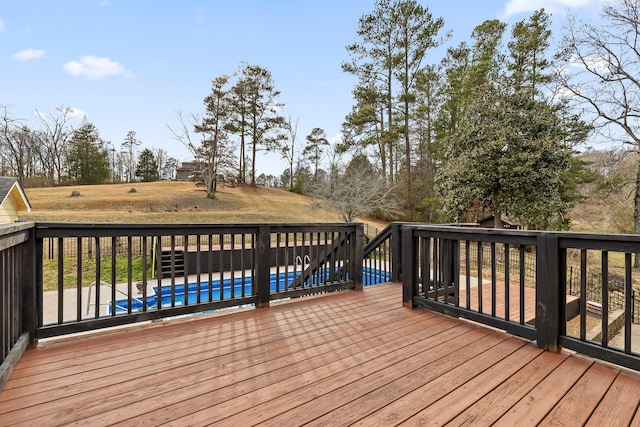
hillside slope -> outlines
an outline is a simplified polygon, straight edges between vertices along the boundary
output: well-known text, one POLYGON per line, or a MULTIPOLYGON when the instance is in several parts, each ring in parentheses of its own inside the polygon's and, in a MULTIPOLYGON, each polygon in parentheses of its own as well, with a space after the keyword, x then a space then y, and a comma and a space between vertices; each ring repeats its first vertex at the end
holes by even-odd
MULTIPOLYGON (((204 190, 190 182, 163 181, 152 183, 138 183, 25 189, 27 196, 32 206, 32 212, 21 215, 20 219, 25 220, 80 222, 183 223, 240 223, 263 222, 341 222, 337 214, 322 207, 320 201, 279 189, 246 186, 220 187, 215 200, 207 199, 204 190), (81 196, 71 197, 72 191, 79 191, 81 196)), ((366 220, 378 227, 384 224, 366 220)))

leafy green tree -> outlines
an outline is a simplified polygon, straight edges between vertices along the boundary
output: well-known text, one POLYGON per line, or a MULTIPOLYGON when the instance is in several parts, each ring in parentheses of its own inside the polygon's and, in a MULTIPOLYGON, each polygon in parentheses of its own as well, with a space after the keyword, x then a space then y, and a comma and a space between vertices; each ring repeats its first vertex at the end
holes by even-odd
MULTIPOLYGON (((357 76, 359 81, 354 91, 356 105, 353 111, 346 119, 346 125, 354 130, 368 129, 372 132, 362 140, 364 146, 375 144, 378 148, 379 155, 382 165, 382 175, 391 182, 394 182, 394 158, 398 137, 395 124, 396 118, 394 113, 397 102, 394 91, 395 83, 393 71, 399 60, 395 41, 396 33, 393 10, 395 4, 390 0, 377 0, 371 13, 365 14, 359 19, 357 32, 358 40, 346 48, 351 60, 342 64, 343 71, 357 76)), ((355 139, 347 132, 350 142, 355 139)))
MULTIPOLYGON (((487 21, 475 29, 473 35, 475 42, 471 63, 464 77, 471 92, 467 97, 462 122, 452 133, 447 147, 446 160, 438 176, 444 210, 457 222, 475 206, 494 215, 497 227, 501 226, 501 214, 507 214, 529 228, 561 227, 566 225, 567 213, 573 202, 569 196, 568 176, 571 169, 572 142, 585 136, 585 125, 569 115, 564 105, 534 98, 531 88, 541 84, 543 50, 535 49, 516 50, 529 45, 545 46, 544 40, 550 33, 544 29, 529 33, 529 37, 541 40, 524 42, 524 37, 518 34, 509 46, 513 62, 507 65, 501 50, 501 38, 506 26, 498 21, 487 21), (538 58, 537 72, 524 72, 526 67, 515 65, 534 62, 533 56, 538 58)), ((534 22, 549 22, 540 19, 540 14, 534 14, 534 22)))
POLYGON ((222 75, 213 80, 211 93, 204 100, 206 113, 201 123, 195 126, 195 131, 200 133, 202 137, 200 145, 193 149, 203 181, 207 190, 208 198, 215 198, 218 176, 224 174, 226 170, 231 168, 233 163, 233 152, 228 135, 229 111, 230 96, 227 87, 230 79, 227 75, 222 75))
POLYGON ((406 180, 406 208, 409 215, 413 215, 414 206, 412 196, 413 189, 412 180, 412 138, 410 126, 411 112, 411 106, 414 102, 416 97, 416 84, 421 72, 423 59, 429 50, 441 45, 447 37, 439 37, 438 35, 444 25, 444 20, 440 18, 434 19, 428 8, 422 6, 415 0, 401 0, 394 4, 394 18, 397 28, 396 42, 398 47, 398 59, 394 71, 396 77, 400 84, 400 90, 399 97, 402 102, 402 108, 404 120, 403 130, 404 140, 404 153, 406 180))
POLYGON ((319 164, 325 147, 329 145, 326 135, 326 132, 320 128, 314 128, 306 138, 307 142, 302 154, 314 165, 314 173, 313 178, 315 183, 317 181, 318 177, 319 164))
POLYGON ((412 187, 413 139, 411 125, 412 111, 416 95, 416 84, 426 53, 431 49, 440 45, 447 36, 437 36, 445 22, 440 18, 434 19, 428 9, 414 0, 377 0, 373 12, 366 14, 359 20, 358 41, 347 48, 352 60, 343 65, 343 70, 359 77, 358 86, 354 92, 358 104, 346 121, 355 130, 358 125, 369 124, 368 128, 375 131, 372 138, 361 139, 367 144, 376 143, 380 149, 383 175, 387 177, 387 163, 389 180, 393 183, 398 163, 396 150, 400 136, 404 138, 404 178, 406 182, 406 212, 411 216, 413 212, 412 187))
POLYGON ((250 165, 251 169, 250 178, 251 185, 255 185, 256 171, 256 155, 258 150, 276 151, 287 138, 285 134, 286 126, 285 118, 278 114, 283 104, 276 102, 280 92, 275 89, 275 84, 271 72, 265 68, 255 65, 242 64, 240 72, 240 77, 232 89, 235 99, 231 106, 235 119, 229 127, 234 133, 241 134, 241 158, 244 159, 245 137, 250 139, 251 152, 250 165))
POLYGON ((108 151, 105 147, 104 141, 99 137, 99 133, 96 127, 91 123, 85 120, 79 128, 72 134, 69 151, 67 158, 69 180, 74 183, 84 185, 90 185, 103 183, 108 181, 110 173, 108 151))
POLYGON ((135 176, 143 182, 151 182, 159 180, 158 167, 155 155, 150 149, 146 148, 139 155, 138 163, 135 172, 135 176))

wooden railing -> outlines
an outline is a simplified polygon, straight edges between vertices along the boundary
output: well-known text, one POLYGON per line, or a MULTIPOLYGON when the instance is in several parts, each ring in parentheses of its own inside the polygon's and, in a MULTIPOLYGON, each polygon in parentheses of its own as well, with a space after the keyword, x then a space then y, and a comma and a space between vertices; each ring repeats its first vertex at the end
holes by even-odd
POLYGON ((632 264, 632 255, 640 251, 640 237, 628 235, 603 235, 502 230, 404 224, 402 228, 403 298, 406 307, 423 307, 486 324, 535 341, 540 348, 556 352, 563 347, 640 371, 640 342, 632 340, 634 312, 639 308, 634 306, 633 290, 640 285, 632 264), (594 274, 599 276, 601 301, 588 301, 587 277, 594 274), (569 270, 580 270, 580 291, 577 298, 569 295, 569 270), (626 308, 610 311, 608 299, 612 292, 622 293, 626 308), (613 277, 623 277, 623 289, 612 289, 613 277))
POLYGON ((5 383, 33 336, 33 332, 28 326, 34 324, 34 317, 35 310, 33 290, 28 284, 33 282, 33 234, 32 224, 0 225, 0 388, 5 383))
POLYGON ((403 280, 403 303, 410 307, 424 307, 489 325, 535 341, 543 349, 554 351, 564 347, 640 371, 639 342, 632 339, 633 321, 640 308, 634 304, 633 292, 640 286, 631 257, 640 250, 640 236, 512 231, 405 223, 393 223, 366 244, 361 224, 248 224, 226 225, 175 224, 92 224, 24 223, 0 227, 0 270, 1 346, 0 388, 27 345, 41 338, 137 322, 243 306, 266 307, 273 301, 345 289, 359 289, 366 283, 403 280), (599 293, 593 290, 594 277, 598 277, 599 293), (575 271, 581 279, 576 284, 575 271), (616 304, 609 304, 615 294, 616 304), (593 295, 602 295, 598 302, 593 295))
POLYGON ((37 295, 42 295, 35 337, 40 338, 162 318, 249 305, 265 307, 272 301, 362 286, 362 246, 362 226, 358 224, 269 224, 201 225, 81 224, 37 223, 35 227, 37 253, 46 253, 47 257, 39 257, 37 295), (46 251, 43 247, 44 241, 49 242, 46 251), (65 248, 73 248, 69 254, 65 248))

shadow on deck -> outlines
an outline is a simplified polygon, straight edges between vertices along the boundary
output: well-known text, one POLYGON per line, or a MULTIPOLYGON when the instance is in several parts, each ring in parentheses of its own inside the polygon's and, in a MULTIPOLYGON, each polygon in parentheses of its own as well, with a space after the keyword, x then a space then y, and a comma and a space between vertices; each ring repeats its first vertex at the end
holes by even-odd
POLYGON ((157 425, 174 422, 183 425, 350 425, 379 425, 492 424, 511 425, 560 424, 626 425, 640 420, 640 374, 574 354, 544 352, 525 340, 472 323, 423 310, 412 310, 402 307, 401 284, 393 283, 367 287, 362 291, 345 291, 273 305, 269 308, 159 322, 123 329, 48 341, 37 348, 27 350, 0 394, 0 425, 56 425, 77 422, 82 425, 157 425))

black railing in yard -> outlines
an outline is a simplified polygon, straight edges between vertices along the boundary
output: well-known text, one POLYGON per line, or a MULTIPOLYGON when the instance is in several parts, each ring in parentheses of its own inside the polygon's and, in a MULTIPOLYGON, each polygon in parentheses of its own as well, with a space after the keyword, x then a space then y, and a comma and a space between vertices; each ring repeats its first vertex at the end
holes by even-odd
POLYGON ((403 285, 403 299, 406 306, 424 307, 489 325, 535 341, 541 349, 556 351, 563 347, 640 371, 640 340, 633 341, 634 299, 634 276, 638 272, 632 268, 632 255, 640 250, 640 237, 627 235, 603 235, 504 230, 405 224, 402 231, 403 285), (600 283, 598 297, 587 291, 587 271, 599 270, 600 283), (611 310, 609 298, 613 289, 621 295, 623 308, 611 310), (578 297, 570 295, 575 283, 570 271, 577 269, 580 273, 578 297), (624 278, 622 286, 611 280, 613 276, 624 278))

